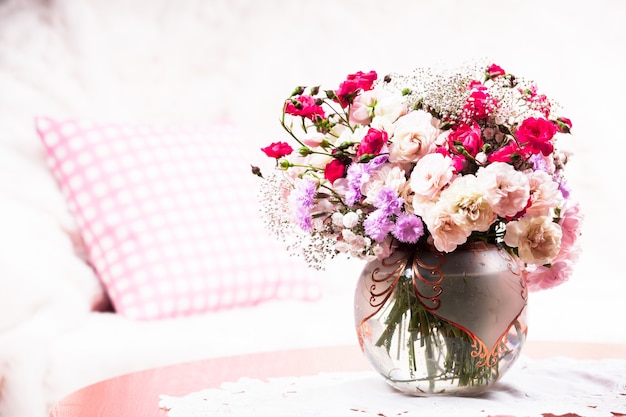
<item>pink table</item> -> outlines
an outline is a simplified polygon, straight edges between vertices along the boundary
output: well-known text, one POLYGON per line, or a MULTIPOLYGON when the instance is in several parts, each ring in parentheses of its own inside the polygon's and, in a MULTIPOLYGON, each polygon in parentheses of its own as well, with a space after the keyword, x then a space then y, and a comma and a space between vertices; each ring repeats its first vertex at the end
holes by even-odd
MULTIPOLYGON (((69 395, 55 405, 50 415, 56 417, 166 417, 167 412, 158 408, 159 394, 180 396, 206 388, 216 387, 227 381, 235 381, 242 377, 260 378, 310 375, 322 372, 345 372, 370 370, 357 346, 341 346, 265 353, 210 359, 156 368, 117 377, 88 386, 69 395)), ((626 358, 626 345, 611 345, 567 343, 567 344, 528 342, 523 353, 532 358, 542 358, 560 355, 583 359, 626 358)))

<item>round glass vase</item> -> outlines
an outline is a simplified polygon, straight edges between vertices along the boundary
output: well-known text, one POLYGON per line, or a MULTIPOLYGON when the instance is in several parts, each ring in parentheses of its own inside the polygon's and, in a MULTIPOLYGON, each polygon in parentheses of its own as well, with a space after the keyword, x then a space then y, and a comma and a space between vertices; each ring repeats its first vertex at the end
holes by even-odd
POLYGON ((408 246, 397 249, 386 259, 373 261, 366 264, 359 278, 355 294, 355 321, 359 343, 366 358, 375 370, 391 385, 402 392, 417 396, 446 395, 474 395, 483 392, 499 380, 519 356, 527 335, 526 316, 527 290, 516 259, 496 245, 471 242, 450 253, 441 253, 429 246, 408 246))

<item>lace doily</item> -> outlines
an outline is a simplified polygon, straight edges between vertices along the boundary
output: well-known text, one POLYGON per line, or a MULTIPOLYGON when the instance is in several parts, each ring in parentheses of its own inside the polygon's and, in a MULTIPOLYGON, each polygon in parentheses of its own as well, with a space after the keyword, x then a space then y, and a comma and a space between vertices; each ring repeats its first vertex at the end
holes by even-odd
POLYGON ((541 417, 566 415, 570 417, 626 416, 626 360, 591 360, 585 361, 563 358, 532 360, 522 358, 492 390, 478 397, 413 397, 401 394, 386 384, 380 376, 374 372, 336 373, 323 373, 313 376, 276 378, 265 380, 243 378, 236 382, 222 384, 219 388, 202 390, 180 397, 161 395, 159 407, 168 411, 169 417, 219 417, 226 416, 249 417, 359 417, 432 416, 498 416, 541 417))

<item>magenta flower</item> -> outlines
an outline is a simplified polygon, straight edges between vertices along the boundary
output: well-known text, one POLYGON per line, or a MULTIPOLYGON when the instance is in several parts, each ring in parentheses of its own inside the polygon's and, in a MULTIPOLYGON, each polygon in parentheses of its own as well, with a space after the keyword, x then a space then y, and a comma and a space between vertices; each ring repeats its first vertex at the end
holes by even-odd
POLYGON ((292 115, 304 117, 311 120, 324 119, 325 117, 325 113, 321 105, 319 105, 314 97, 305 95, 301 95, 287 100, 285 104, 285 113, 292 115))

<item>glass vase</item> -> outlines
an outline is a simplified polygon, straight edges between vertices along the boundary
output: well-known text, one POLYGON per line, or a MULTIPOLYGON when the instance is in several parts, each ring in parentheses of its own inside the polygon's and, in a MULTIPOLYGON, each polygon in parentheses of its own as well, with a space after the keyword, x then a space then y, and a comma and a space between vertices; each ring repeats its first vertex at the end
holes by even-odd
POLYGON ((366 358, 375 370, 391 385, 402 392, 417 396, 446 395, 473 395, 481 393, 498 381, 517 359, 526 339, 527 329, 526 320, 527 290, 516 259, 504 250, 493 244, 474 243, 465 245, 450 253, 441 253, 430 247, 409 246, 396 249, 387 259, 370 261, 364 268, 358 281, 355 296, 355 321, 359 343, 366 358))

